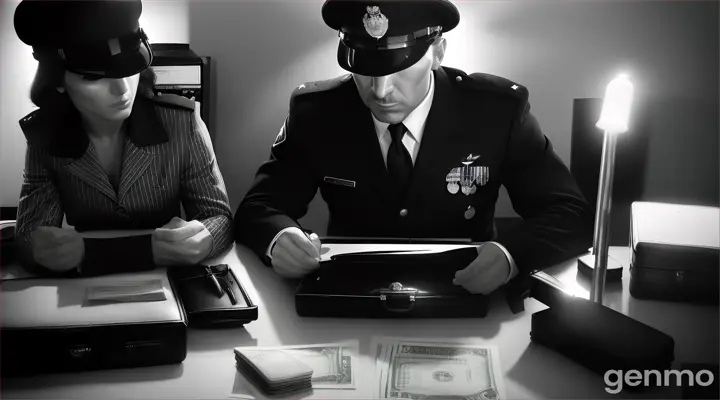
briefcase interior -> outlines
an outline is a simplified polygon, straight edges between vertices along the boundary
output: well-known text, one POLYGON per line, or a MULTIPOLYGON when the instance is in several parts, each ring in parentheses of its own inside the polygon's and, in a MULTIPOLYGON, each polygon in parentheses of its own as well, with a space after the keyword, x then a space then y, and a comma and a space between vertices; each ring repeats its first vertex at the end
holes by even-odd
POLYGON ((440 254, 372 256, 364 257, 338 257, 321 263, 319 271, 303 279, 296 293, 296 310, 299 316, 314 317, 365 318, 481 318, 487 315, 487 297, 470 293, 460 286, 453 284, 455 272, 466 267, 477 255, 477 249, 469 248, 440 254))
POLYGON ((177 300, 175 289, 169 280, 164 268, 135 275, 71 279, 21 279, 4 281, 0 287, 2 291, 2 329, 0 333, 0 355, 3 377, 48 373, 149 366, 180 363, 186 358, 186 315, 177 300), (114 280, 127 279, 161 279, 167 300, 146 302, 120 303, 91 303, 86 300, 86 291, 89 286, 109 284, 114 280))
POLYGON ((635 202, 632 206, 631 245, 632 252, 630 292, 633 297, 646 299, 717 304, 719 296, 720 246, 720 208, 713 207, 644 202, 635 202))

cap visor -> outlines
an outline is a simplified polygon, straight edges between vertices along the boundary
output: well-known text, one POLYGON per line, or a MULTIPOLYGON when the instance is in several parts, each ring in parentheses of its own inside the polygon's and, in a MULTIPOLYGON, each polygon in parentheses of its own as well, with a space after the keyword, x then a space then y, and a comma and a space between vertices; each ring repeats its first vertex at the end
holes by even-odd
POLYGON ((340 41, 338 46, 337 59, 340 66, 347 71, 361 75, 368 76, 386 76, 403 70, 413 65, 423 57, 431 44, 431 42, 419 42, 410 47, 390 50, 375 50, 355 49, 348 47, 344 42, 340 41))
POLYGON ((152 61, 152 52, 142 41, 136 51, 124 52, 111 58, 107 65, 89 66, 69 66, 69 70, 80 74, 84 73, 97 74, 107 78, 122 78, 134 75, 141 72, 149 67, 152 61))

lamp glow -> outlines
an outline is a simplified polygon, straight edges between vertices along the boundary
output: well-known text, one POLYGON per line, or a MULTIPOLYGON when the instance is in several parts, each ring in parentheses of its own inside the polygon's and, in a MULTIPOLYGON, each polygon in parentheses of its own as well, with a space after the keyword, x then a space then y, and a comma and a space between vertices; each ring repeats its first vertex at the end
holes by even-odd
POLYGON ((611 134, 624 133, 628 130, 628 122, 635 89, 626 74, 621 74, 608 84, 606 91, 601 114, 596 126, 606 132, 611 134))
POLYGON ((606 89, 601 115, 596 126, 604 131, 604 139, 599 182, 593 246, 594 263, 593 280, 590 295, 591 300, 596 303, 602 304, 602 300, 605 284, 608 260, 610 216, 615 157, 615 150, 617 139, 617 134, 624 133, 628 130, 628 122, 634 95, 634 88, 628 77, 622 74, 609 83, 606 89))

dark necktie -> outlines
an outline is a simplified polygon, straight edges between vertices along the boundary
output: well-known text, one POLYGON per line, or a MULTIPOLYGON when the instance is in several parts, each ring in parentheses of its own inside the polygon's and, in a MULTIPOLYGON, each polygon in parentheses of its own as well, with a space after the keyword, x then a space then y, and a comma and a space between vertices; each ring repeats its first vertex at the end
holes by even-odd
POLYGON ((387 126, 391 135, 392 141, 387 154, 387 167, 391 180, 398 190, 398 196, 404 195, 409 183, 413 167, 411 156, 403 144, 402 139, 406 131, 406 127, 401 123, 387 126))

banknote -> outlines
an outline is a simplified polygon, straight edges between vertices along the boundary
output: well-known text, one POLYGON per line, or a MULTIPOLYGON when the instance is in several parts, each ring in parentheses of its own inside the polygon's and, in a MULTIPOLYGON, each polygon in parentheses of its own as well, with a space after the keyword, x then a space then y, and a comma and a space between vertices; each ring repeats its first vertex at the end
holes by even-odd
POLYGON ((380 340, 374 344, 376 351, 376 370, 377 388, 375 393, 378 398, 395 399, 418 399, 449 396, 455 399, 490 400, 498 400, 506 397, 499 367, 499 359, 496 346, 405 340, 398 341, 388 340, 380 340))
POLYGON ((359 344, 357 340, 339 343, 284 346, 268 347, 254 347, 254 349, 271 350, 280 350, 305 364, 313 370, 311 380, 313 389, 355 389, 355 371, 357 367, 357 359, 359 352, 359 344))

